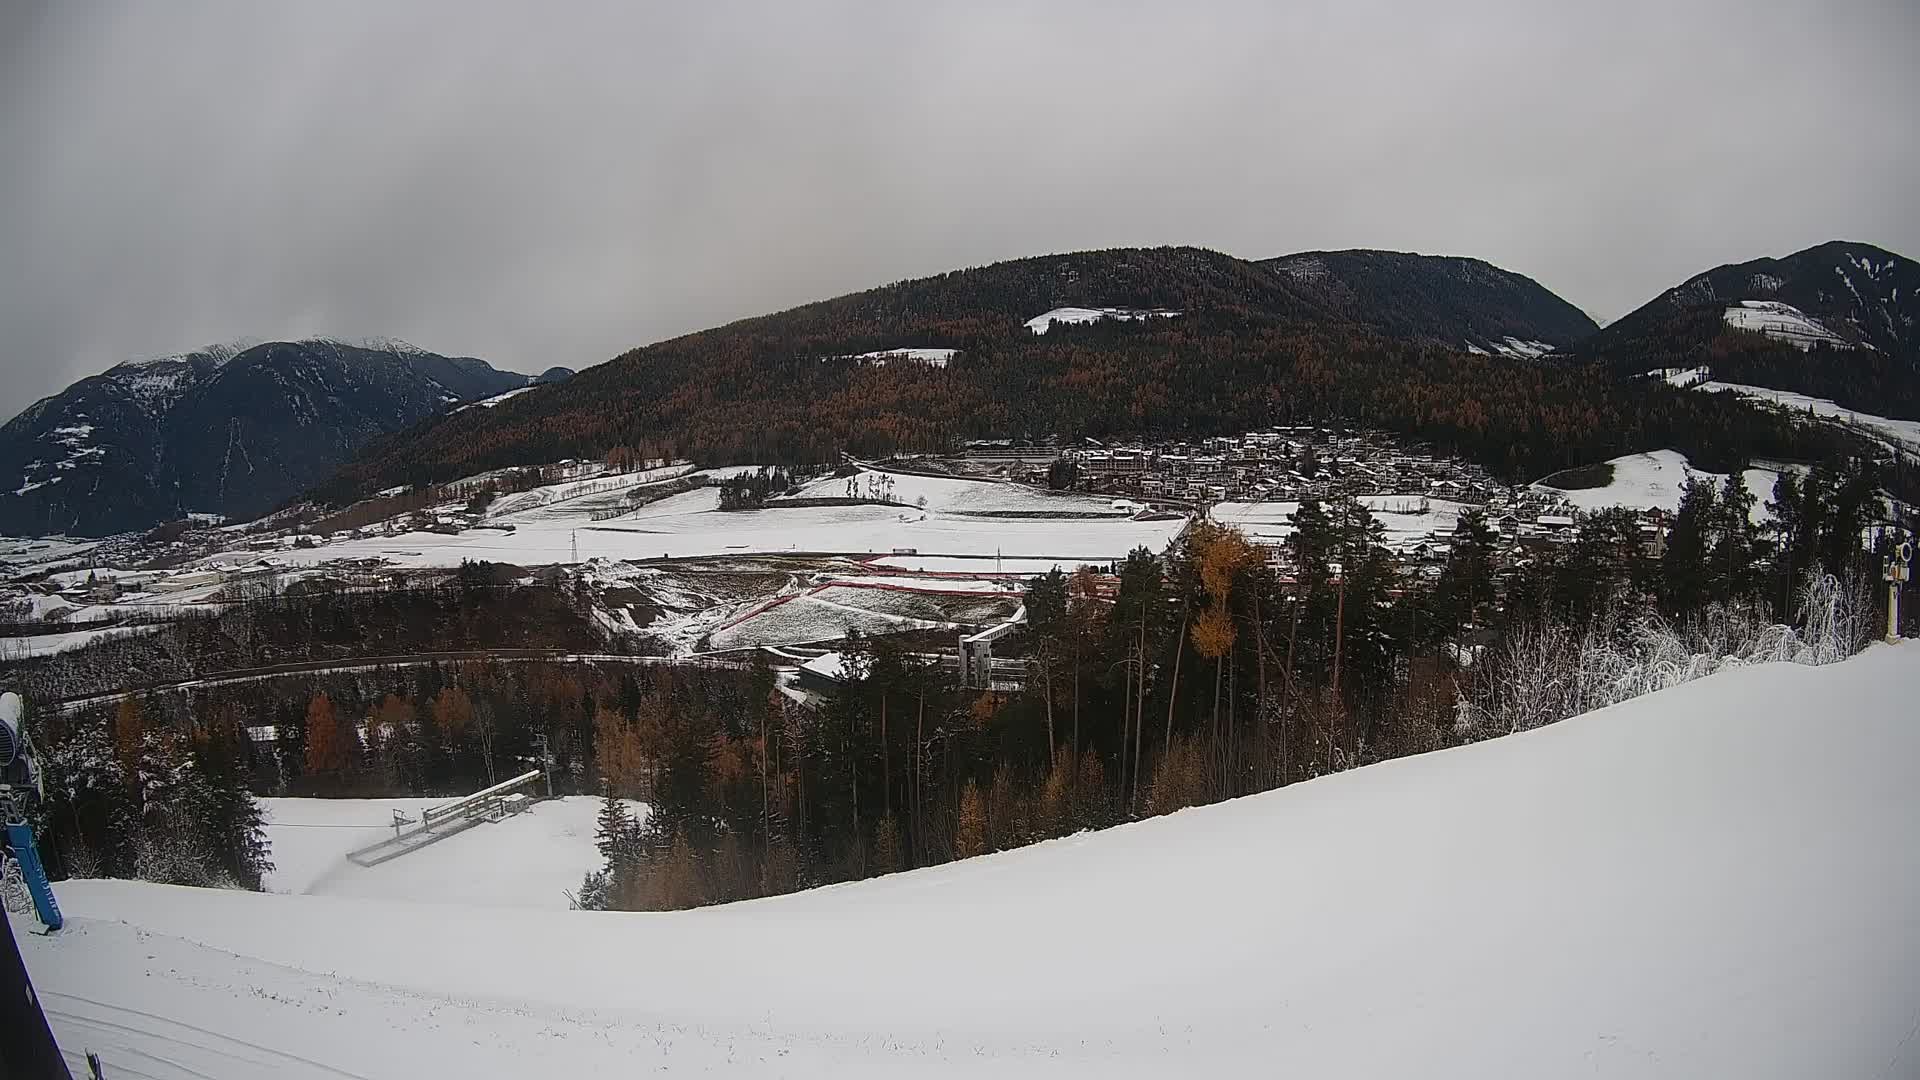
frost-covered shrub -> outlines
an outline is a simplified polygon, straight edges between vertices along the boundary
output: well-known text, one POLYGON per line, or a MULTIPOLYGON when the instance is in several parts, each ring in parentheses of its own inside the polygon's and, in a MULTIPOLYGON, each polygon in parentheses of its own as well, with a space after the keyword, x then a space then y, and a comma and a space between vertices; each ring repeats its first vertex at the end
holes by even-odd
POLYGON ((1771 622, 1751 605, 1713 605, 1682 628, 1650 613, 1624 622, 1615 606, 1579 632, 1560 624, 1540 623, 1517 627, 1489 656, 1471 695, 1460 694, 1456 703, 1455 732, 1462 737, 1481 737, 1527 730, 1701 678, 1722 669, 1776 661, 1815 665, 1842 661, 1867 642, 1872 608, 1861 581, 1842 583, 1831 575, 1815 572, 1801 591, 1798 628, 1771 622))

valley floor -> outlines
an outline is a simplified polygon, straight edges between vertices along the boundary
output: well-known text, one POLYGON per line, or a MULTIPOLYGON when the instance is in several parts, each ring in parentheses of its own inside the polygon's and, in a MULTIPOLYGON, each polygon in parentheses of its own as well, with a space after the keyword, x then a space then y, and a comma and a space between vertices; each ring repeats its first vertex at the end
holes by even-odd
POLYGON ((1906 643, 1825 668, 1770 665, 1723 673, 1535 732, 1367 768, 1236 801, 931 869, 761 901, 666 915, 537 911, 332 896, 214 892, 104 880, 61 885, 70 929, 48 938, 14 922, 57 1035, 73 1061, 95 1049, 112 1077, 550 1077, 704 1071, 731 1075, 1404 1076, 1912 1076, 1920 1065, 1920 850, 1911 833, 1920 805, 1920 643, 1906 643))

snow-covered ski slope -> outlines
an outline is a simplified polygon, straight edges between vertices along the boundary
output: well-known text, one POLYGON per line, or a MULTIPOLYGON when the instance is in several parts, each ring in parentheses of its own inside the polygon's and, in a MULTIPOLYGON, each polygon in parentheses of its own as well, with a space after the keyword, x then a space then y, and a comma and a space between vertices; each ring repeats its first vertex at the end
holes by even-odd
POLYGON ((1821 1077, 1905 1077, 1920 1074, 1920 850, 1912 831, 1920 815, 1920 642, 1821 668, 1772 665, 1723 673, 1531 733, 1372 767, 1225 804, 943 867, 766 901, 674 914, 543 912, 192 890, 100 880, 61 887, 70 928, 54 939, 21 932, 26 958, 65 1049, 101 1051, 109 1076, 501 1078, 695 1073, 804 1076, 1821 1077))

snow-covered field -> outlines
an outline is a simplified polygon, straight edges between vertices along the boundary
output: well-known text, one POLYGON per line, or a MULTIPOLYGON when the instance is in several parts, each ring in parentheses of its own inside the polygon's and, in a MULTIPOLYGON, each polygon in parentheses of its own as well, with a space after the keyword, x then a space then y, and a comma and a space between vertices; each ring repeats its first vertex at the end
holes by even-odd
POLYGON ((929 582, 910 579, 868 579, 830 575, 828 582, 800 594, 780 597, 713 630, 709 645, 715 650, 812 643, 841 639, 854 629, 868 635, 914 630, 946 629, 1002 622, 1011 617, 1020 606, 1022 591, 999 583, 967 580, 929 582))
POLYGON ((848 360, 865 360, 877 365, 883 365, 896 361, 904 361, 936 367, 946 367, 958 350, 951 348, 898 348, 830 358, 848 360))
POLYGON ((30 573, 82 559, 99 546, 99 541, 61 537, 24 537, 0 536, 0 572, 10 576, 17 573, 30 573))
POLYGON ((335 896, 468 906, 567 910, 566 892, 577 891, 584 875, 602 864, 594 840, 599 799, 575 796, 537 803, 529 811, 499 822, 482 824, 386 863, 366 868, 347 861, 346 853, 391 835, 391 813, 396 810, 417 821, 421 810, 445 800, 268 798, 259 800, 267 816, 274 868, 264 884, 268 892, 335 896))
POLYGON ((850 479, 856 491, 864 495, 876 480, 892 482, 885 490, 893 501, 910 504, 932 510, 957 513, 1067 513, 1119 518, 1130 516, 1125 512, 1113 509, 1113 497, 1069 492, 1055 492, 1024 485, 994 481, 936 477, 865 469, 851 477, 825 477, 801 487, 798 497, 825 497, 846 496, 850 479))
POLYGON ((128 637, 151 632, 160 628, 155 623, 124 628, 112 627, 15 637, 0 637, 0 662, 41 657, 82 648, 111 637, 128 637))
MULTIPOLYGON (((1671 449, 1614 457, 1607 462, 1614 470, 1611 483, 1600 487, 1569 490, 1542 484, 1535 486, 1562 496, 1577 508, 1588 511, 1617 507, 1676 511, 1680 504, 1683 486, 1690 476, 1707 479, 1719 485, 1726 475, 1693 469, 1685 455, 1671 449)), ((1756 498, 1750 516, 1756 523, 1771 519, 1764 505, 1771 496, 1779 474, 1772 469, 1750 468, 1742 473, 1746 485, 1756 498)))
POLYGON ((1056 324, 1083 324, 1108 319, 1125 321, 1142 320, 1158 317, 1178 317, 1179 311, 1137 309, 1108 307, 1104 308, 1060 307, 1049 311, 1026 321, 1025 325, 1033 334, 1045 334, 1056 324))
POLYGON ((1006 558, 903 556, 888 555, 869 560, 866 565, 930 573, 952 573, 971 574, 982 573, 1033 576, 1047 573, 1056 567, 1069 573, 1082 564, 1073 560, 1006 558))
MULTIPOLYGON (((1468 504, 1419 496, 1365 496, 1356 500, 1368 506, 1374 517, 1385 528, 1387 546, 1396 550, 1408 550, 1439 535, 1442 542, 1452 533, 1459 514, 1468 504)), ((1279 544, 1294 531, 1290 518, 1301 505, 1293 500, 1255 503, 1216 503, 1212 508, 1213 517, 1221 523, 1234 526, 1259 543, 1279 544)))
MULTIPOLYGON (((15 921, 27 962, 69 1060, 96 1049, 111 1076, 462 1078, 624 1075, 669 1071, 775 1076, 959 1076, 1898 1077, 1919 1071, 1920 848, 1910 834, 1920 808, 1920 644, 1905 643, 1826 668, 1769 665, 1723 673, 1527 734, 1371 767, 1224 804, 942 867, 759 902, 674 914, 577 913, 194 890, 107 880, 61 884, 68 929, 48 938, 15 921)), ((489 854, 507 864, 525 853, 504 844, 489 854)))
MULTIPOLYGON (((1134 521, 1112 509, 1110 498, 1053 494, 1017 485, 892 474, 892 499, 909 506, 865 505, 791 507, 720 513, 715 491, 703 489, 672 496, 622 516, 596 522, 591 511, 639 483, 626 478, 594 478, 504 497, 489 514, 490 521, 514 525, 514 531, 472 530, 457 535, 423 532, 342 541, 274 553, 287 565, 316 565, 337 559, 382 558, 402 567, 453 567, 466 558, 529 565, 571 562, 576 542, 580 559, 636 560, 761 553, 818 552, 864 555, 910 551, 930 556, 991 555, 1062 562, 1115 560, 1141 545, 1159 552, 1185 526, 1182 520, 1134 521), (1021 517, 1062 513, 1102 515, 1098 518, 1021 517)), ((826 479, 807 486, 802 495, 844 496, 846 479, 826 479)), ((650 481, 669 479, 685 471, 656 470, 650 481)), ((863 486, 871 473, 854 478, 863 486)))
POLYGON ((1908 453, 1920 453, 1920 421, 1895 419, 1847 409, 1833 401, 1792 392, 1743 384, 1709 381, 1698 384, 1698 389, 1715 392, 1726 391, 1769 402, 1798 413, 1809 414, 1833 420, 1884 440, 1908 453))

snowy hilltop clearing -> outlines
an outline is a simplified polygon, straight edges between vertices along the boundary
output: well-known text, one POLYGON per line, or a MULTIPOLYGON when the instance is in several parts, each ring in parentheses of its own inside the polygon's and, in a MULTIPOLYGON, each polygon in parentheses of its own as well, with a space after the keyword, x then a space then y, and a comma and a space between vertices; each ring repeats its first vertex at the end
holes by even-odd
POLYGON ((546 912, 187 889, 118 881, 68 881, 60 889, 70 929, 48 938, 15 927, 62 1047, 100 1051, 109 1076, 520 1077, 707 1070, 735 1075, 1140 1075, 1808 1077, 1912 1075, 1920 1062, 1912 1027, 1920 990, 1920 850, 1910 835, 1920 793, 1920 644, 1905 643, 1822 668, 1772 664, 1728 671, 1525 734, 1369 767, 1238 800, 953 864, 779 898, 673 914, 546 912))
MULTIPOLYGON (((1617 456, 1604 463, 1610 470, 1610 481, 1598 487, 1563 489, 1543 481, 1533 486, 1562 497, 1578 510, 1591 511, 1615 507, 1677 511, 1688 478, 1699 478, 1718 485, 1726 479, 1726 475, 1693 468, 1686 456, 1671 449, 1617 456)), ((1770 519, 1766 505, 1780 474, 1776 469, 1748 468, 1743 472, 1743 481, 1756 500, 1750 514, 1756 525, 1770 519)))

